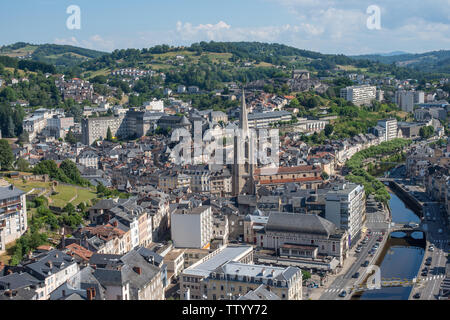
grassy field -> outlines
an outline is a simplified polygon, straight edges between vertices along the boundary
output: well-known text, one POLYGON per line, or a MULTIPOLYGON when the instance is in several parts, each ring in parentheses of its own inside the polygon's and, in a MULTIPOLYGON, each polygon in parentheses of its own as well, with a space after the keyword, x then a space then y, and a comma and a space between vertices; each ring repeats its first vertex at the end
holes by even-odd
MULTIPOLYGON (((69 201, 73 199, 71 203, 75 206, 82 202, 89 202, 97 196, 94 189, 85 188, 60 184, 54 188, 57 194, 50 196, 50 204, 54 206, 60 207, 64 207, 69 201)), ((21 179, 12 179, 6 178, 4 179, 26 192, 28 192, 33 189, 40 188, 45 189, 48 193, 51 189, 51 182, 43 182, 35 181, 25 182, 21 179)))

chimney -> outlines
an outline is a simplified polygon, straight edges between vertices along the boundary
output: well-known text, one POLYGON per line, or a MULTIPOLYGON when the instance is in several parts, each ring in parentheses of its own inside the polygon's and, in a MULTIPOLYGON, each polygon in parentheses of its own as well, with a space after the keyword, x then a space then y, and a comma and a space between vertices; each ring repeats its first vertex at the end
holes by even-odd
POLYGON ((13 273, 13 270, 11 269, 10 268, 7 272, 8 275, 13 273))
POLYGON ((116 221, 114 221, 113 224, 114 227, 118 227, 118 222, 116 221))
POLYGON ((133 267, 133 269, 137 274, 141 275, 142 271, 143 270, 139 267, 133 267))
POLYGON ((64 290, 62 290, 62 296, 65 297, 66 295, 66 291, 64 290))
POLYGON ((47 263, 47 266, 50 268, 54 267, 53 266, 52 262, 50 259, 47 263))
POLYGON ((86 290, 87 294, 87 298, 90 302, 91 301, 95 298, 96 294, 96 291, 94 287, 90 288, 89 288, 86 290))

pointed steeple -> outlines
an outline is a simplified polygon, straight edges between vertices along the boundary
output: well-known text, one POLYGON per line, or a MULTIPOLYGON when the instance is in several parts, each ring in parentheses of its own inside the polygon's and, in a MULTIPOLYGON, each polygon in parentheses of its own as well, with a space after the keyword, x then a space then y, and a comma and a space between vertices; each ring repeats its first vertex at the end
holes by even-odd
POLYGON ((245 132, 248 132, 248 117, 245 98, 245 92, 243 87, 242 92, 242 101, 240 113, 239 125, 239 129, 241 129, 245 132))

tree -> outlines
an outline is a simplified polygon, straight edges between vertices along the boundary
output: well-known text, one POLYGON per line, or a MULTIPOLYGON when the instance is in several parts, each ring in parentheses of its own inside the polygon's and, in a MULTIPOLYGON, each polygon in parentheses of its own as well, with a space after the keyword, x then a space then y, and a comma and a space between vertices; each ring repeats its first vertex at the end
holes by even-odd
POLYGON ((16 161, 15 165, 18 171, 25 172, 29 170, 30 169, 30 165, 28 161, 22 158, 20 158, 16 161))
POLYGON ((7 140, 0 140, 0 167, 2 171, 10 170, 14 160, 14 154, 13 156, 12 150, 7 140))
POLYGON ((65 141, 68 143, 72 144, 76 144, 77 140, 71 129, 70 129, 65 138, 65 141))
POLYGON ((432 126, 424 126, 426 127, 421 127, 419 133, 421 137, 421 138, 426 139, 430 138, 434 133, 434 127, 432 126))
POLYGON ((8 138, 11 138, 15 136, 15 125, 12 116, 9 116, 8 119, 6 130, 6 134, 8 138))
POLYGON ((18 140, 18 142, 22 144, 25 143, 29 143, 29 133, 25 131, 24 131, 19 135, 18 140))
POLYGON ((334 129, 333 125, 329 124, 327 124, 324 129, 324 132, 327 137, 331 136, 332 132, 333 134, 334 129))
POLYGON ((113 141, 113 138, 111 130, 109 126, 108 125, 107 134, 106 140, 109 141, 113 141))

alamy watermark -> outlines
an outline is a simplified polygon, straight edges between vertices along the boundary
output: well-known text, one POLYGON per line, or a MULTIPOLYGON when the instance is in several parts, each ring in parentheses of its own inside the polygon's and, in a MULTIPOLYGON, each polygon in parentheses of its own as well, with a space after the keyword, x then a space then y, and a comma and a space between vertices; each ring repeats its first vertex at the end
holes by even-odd
POLYGON ((81 10, 79 6, 77 5, 71 5, 67 8, 66 13, 70 15, 67 19, 66 21, 66 25, 69 30, 80 30, 81 28, 81 10))
POLYGON ((178 142, 173 148, 170 153, 171 161, 178 165, 195 164, 201 164, 205 163, 222 165, 226 164, 261 165, 273 167, 278 167, 279 163, 279 129, 251 129, 247 130, 237 129, 208 129, 203 133, 201 121, 194 121, 194 127, 193 134, 185 128, 178 128, 173 131, 171 137, 171 142, 178 142))
POLYGON ((381 30, 381 9, 379 6, 375 5, 371 5, 367 8, 366 13, 370 16, 367 18, 367 22, 366 24, 368 29, 371 30, 381 30))
POLYGON ((372 272, 374 273, 370 275, 367 280, 366 287, 370 290, 381 289, 381 272, 380 268, 376 265, 372 265, 368 267, 367 272, 368 273, 372 272))

